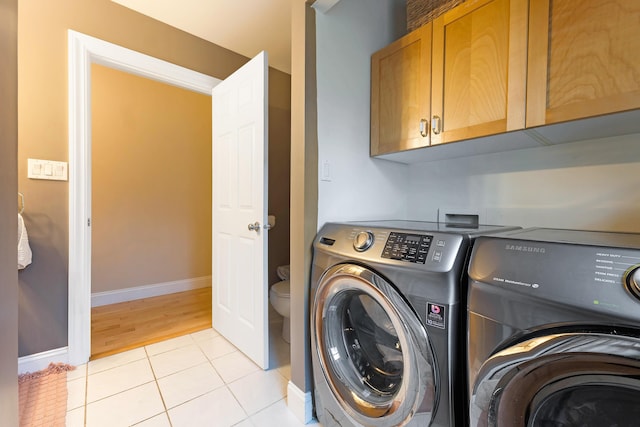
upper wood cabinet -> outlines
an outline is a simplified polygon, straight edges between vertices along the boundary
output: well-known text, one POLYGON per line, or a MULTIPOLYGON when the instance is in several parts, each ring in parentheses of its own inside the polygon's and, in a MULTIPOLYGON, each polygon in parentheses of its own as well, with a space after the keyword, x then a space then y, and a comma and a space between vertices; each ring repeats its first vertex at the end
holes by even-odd
POLYGON ((371 74, 371 155, 373 156, 427 146, 429 145, 429 133, 431 69, 431 23, 425 25, 372 55, 371 74))
POLYGON ((640 108, 640 2, 628 0, 532 0, 530 7, 530 25, 528 55, 527 110, 526 126, 531 127, 640 108))
POLYGON ((403 162, 416 162, 426 158, 443 158, 572 141, 583 139, 640 132, 640 25, 640 0, 468 0, 372 56, 371 155, 403 162), (437 145, 442 147, 436 150, 405 152, 410 149, 437 145), (446 143, 463 140, 470 141, 463 145, 446 143))
POLYGON ((432 126, 431 145, 491 135, 524 128, 525 122, 527 56, 527 26, 528 0, 469 0, 437 18, 433 23, 432 86, 432 126))

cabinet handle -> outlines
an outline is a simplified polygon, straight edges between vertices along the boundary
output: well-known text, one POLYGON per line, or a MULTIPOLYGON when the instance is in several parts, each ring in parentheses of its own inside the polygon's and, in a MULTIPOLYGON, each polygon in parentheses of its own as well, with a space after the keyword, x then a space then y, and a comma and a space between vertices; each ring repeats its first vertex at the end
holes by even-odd
POLYGON ((428 120, 424 119, 421 119, 420 122, 420 133, 422 137, 427 137, 428 135, 428 120))
POLYGON ((432 132, 436 135, 440 134, 441 130, 441 120, 439 116, 435 116, 435 114, 432 118, 432 132))

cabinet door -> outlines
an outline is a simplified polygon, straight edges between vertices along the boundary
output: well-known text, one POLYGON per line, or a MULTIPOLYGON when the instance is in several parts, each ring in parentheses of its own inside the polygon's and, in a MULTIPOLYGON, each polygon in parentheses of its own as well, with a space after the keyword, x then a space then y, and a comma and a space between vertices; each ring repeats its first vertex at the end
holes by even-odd
POLYGON ((525 120, 526 61, 528 0, 469 0, 434 20, 433 34, 432 107, 432 123, 434 127, 431 137, 431 145, 491 135, 524 128, 525 120))
POLYGON ((431 35, 432 25, 429 23, 373 54, 371 68, 371 156, 428 146, 429 144, 429 127, 428 123, 430 103, 431 35))
POLYGON ((640 108, 640 2, 628 0, 536 0, 531 2, 527 99, 527 127, 561 122, 569 120, 640 108))

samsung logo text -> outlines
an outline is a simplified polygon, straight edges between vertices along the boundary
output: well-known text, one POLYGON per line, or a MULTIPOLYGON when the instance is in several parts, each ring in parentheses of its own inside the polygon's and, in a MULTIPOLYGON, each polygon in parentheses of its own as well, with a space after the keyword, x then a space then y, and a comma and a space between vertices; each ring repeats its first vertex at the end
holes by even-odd
POLYGON ((546 249, 541 247, 527 246, 518 245, 506 244, 505 247, 506 250, 533 253, 545 253, 546 249))

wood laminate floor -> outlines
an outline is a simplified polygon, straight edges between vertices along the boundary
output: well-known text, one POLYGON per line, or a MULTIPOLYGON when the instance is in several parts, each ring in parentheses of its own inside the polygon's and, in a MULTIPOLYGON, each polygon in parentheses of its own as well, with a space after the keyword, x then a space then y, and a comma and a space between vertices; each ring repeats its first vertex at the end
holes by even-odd
POLYGON ((171 338, 207 329, 212 327, 211 296, 211 288, 207 287, 189 291, 92 308, 91 315, 91 360, 165 340, 171 338))

